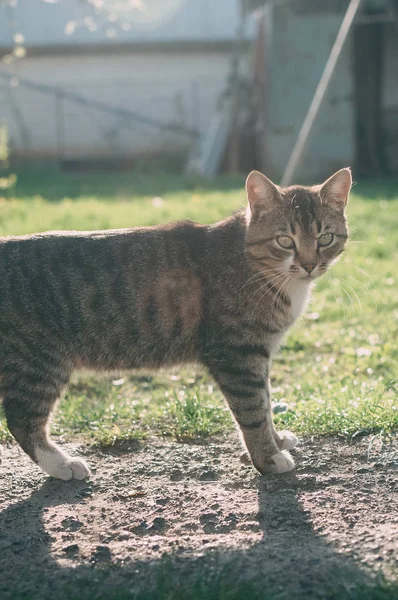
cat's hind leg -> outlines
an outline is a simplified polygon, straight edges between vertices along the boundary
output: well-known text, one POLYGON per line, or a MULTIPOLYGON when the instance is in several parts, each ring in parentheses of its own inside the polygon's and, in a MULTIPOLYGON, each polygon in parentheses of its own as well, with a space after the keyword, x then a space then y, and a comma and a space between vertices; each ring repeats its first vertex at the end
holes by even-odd
POLYGON ((24 374, 17 377, 15 374, 4 391, 4 409, 9 429, 22 448, 42 470, 51 476, 64 480, 76 479, 81 480, 91 475, 89 469, 83 458, 71 457, 58 447, 49 437, 49 422, 51 414, 66 382, 61 385, 49 382, 46 378, 35 375, 34 377, 24 374))

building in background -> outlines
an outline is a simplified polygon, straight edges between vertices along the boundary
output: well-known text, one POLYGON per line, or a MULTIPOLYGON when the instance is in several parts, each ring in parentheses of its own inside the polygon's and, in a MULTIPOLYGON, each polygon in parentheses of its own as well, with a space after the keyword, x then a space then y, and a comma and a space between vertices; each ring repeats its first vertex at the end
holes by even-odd
MULTIPOLYGON (((18 36, 23 34, 26 57, 11 63, 0 63, 0 119, 8 125, 11 150, 14 159, 72 161, 95 160, 133 161, 138 158, 162 155, 188 154, 206 132, 227 84, 241 16, 240 0, 151 0, 123 2, 70 0, 55 4, 34 0, 21 0, 13 7, 0 3, 0 54, 4 56, 11 52, 18 36)), ((248 29, 243 35, 243 43, 248 53, 250 34, 248 29)))
MULTIPOLYGON (((350 165, 362 176, 398 174, 398 2, 394 0, 362 0, 360 7, 338 61, 329 86, 312 129, 295 178, 304 181, 320 180, 339 168, 350 165)), ((350 0, 277 0, 270 2, 247 0, 245 4, 249 10, 258 9, 259 27, 256 39, 256 95, 258 99, 257 122, 257 144, 260 167, 277 180, 282 176, 324 68, 350 0)))
MULTIPOLYGON (((278 181, 282 177, 350 0, 117 0, 70 0, 53 5, 41 0, 20 0, 14 8, 0 3, 0 52, 7 57, 19 32, 24 35, 27 57, 0 66, 0 119, 8 124, 13 157, 21 159, 57 160, 62 163, 110 160, 131 165, 141 158, 178 156, 188 168, 209 175, 223 169, 231 171, 259 168, 278 181)), ((362 0, 294 176, 300 182, 321 180, 340 167, 351 165, 362 175, 398 174, 398 0, 362 0)))

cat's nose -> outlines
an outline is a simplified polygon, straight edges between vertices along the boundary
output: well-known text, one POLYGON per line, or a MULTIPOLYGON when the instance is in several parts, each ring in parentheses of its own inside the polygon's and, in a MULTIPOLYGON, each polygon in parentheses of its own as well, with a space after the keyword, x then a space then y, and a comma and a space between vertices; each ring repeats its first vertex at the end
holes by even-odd
POLYGON ((315 264, 302 264, 302 266, 307 272, 309 274, 313 271, 316 266, 315 264))

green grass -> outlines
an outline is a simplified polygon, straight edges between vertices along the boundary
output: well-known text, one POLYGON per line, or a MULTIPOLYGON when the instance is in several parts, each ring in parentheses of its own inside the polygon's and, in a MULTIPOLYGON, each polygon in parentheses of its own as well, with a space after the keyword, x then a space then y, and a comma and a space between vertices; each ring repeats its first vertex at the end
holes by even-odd
POLYGON ((221 401, 221 396, 210 391, 211 385, 205 377, 197 376, 186 370, 181 370, 180 375, 163 373, 145 376, 125 376, 115 380, 85 376, 76 377, 58 411, 53 430, 54 434, 69 437, 73 434, 82 434, 87 438, 104 445, 110 445, 117 441, 145 438, 154 434, 169 436, 181 441, 210 436, 221 432, 233 424, 229 412, 221 401))
MULTIPOLYGON (((343 259, 318 283, 308 312, 289 334, 272 370, 273 400, 282 403, 284 410, 275 415, 280 424, 302 434, 335 434, 351 436, 366 433, 390 432, 398 429, 398 275, 397 271, 398 181, 377 181, 355 187, 349 205, 349 219, 353 235, 343 259)), ((222 177, 209 181, 169 174, 61 173, 54 169, 38 169, 18 172, 18 182, 8 197, 0 198, 0 235, 8 235, 55 229, 98 229, 152 224, 188 217, 204 223, 218 220, 244 203, 243 177, 222 177)), ((79 436, 94 443, 111 444, 117 441, 161 434, 183 440, 209 436, 231 429, 233 425, 220 393, 206 373, 185 368, 148 375, 121 374, 112 379, 84 376, 76 378, 61 405, 54 423, 54 433, 64 439, 79 436)), ((9 437, 4 421, 0 421, 0 441, 9 437)))

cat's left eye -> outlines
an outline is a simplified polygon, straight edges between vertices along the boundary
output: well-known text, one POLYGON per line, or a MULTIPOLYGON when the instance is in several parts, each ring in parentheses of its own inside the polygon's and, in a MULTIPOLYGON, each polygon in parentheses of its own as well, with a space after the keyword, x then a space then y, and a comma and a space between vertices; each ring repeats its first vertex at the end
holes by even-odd
POLYGON ((318 238, 318 245, 321 246, 327 246, 331 244, 333 242, 334 236, 332 233, 325 233, 318 238))
POLYGON ((288 236, 278 236, 276 239, 278 243, 282 248, 286 249, 290 249, 294 248, 294 243, 293 239, 288 236))

